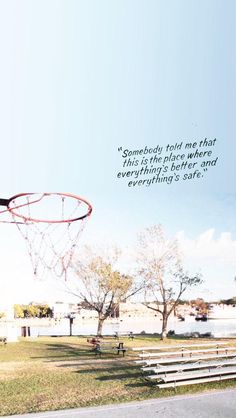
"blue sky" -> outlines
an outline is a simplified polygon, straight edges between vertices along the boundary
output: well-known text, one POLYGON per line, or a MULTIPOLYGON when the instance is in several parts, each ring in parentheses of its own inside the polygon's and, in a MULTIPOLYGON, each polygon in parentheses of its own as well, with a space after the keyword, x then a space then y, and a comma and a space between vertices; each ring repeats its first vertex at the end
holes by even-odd
MULTIPOLYGON (((236 5, 234 1, 208 0, 200 1, 176 0, 64 1, 4 1, 0 2, 0 52, 1 56, 0 79, 0 108, 1 113, 0 135, 3 149, 1 165, 2 171, 1 195, 7 197, 25 191, 58 191, 75 193, 85 197, 93 204, 94 212, 82 238, 87 242, 111 240, 124 247, 135 240, 136 235, 142 228, 161 222, 169 235, 174 236, 183 230, 181 237, 188 270, 201 270, 204 274, 205 283, 198 296, 207 291, 214 298, 229 297, 236 293, 234 281, 236 253, 235 198, 235 132, 234 111, 236 103, 236 59, 234 51, 236 5), (117 147, 132 149, 200 139, 217 137, 216 154, 219 158, 217 166, 201 179, 169 185, 161 184, 146 188, 129 188, 115 176, 122 162, 117 147), (201 242, 202 252, 197 250, 201 242)), ((51 286, 33 282, 24 245, 12 225, 2 225, 0 235, 2 251, 2 274, 3 298, 42 298, 51 286)))

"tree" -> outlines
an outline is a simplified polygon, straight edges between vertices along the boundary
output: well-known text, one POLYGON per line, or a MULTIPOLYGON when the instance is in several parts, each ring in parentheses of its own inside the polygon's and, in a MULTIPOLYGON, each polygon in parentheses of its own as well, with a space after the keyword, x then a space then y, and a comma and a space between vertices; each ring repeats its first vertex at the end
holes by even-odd
POLYGON ((224 300, 225 299, 220 300, 221 305, 222 304, 231 305, 236 305, 236 297, 231 297, 231 298, 224 300))
POLYGON ((15 318, 21 318, 36 317, 40 318, 47 317, 52 317, 53 313, 51 308, 47 305, 30 304, 26 305, 15 304, 14 307, 14 314, 15 318))
POLYGON ((191 303, 190 301, 192 307, 196 308, 197 311, 202 314, 206 314, 208 311, 209 307, 209 303, 204 301, 204 299, 200 298, 196 298, 198 299, 192 300, 191 299, 191 303))
POLYGON ((167 240, 162 225, 156 225, 147 228, 139 235, 138 239, 137 258, 139 274, 145 279, 145 304, 148 308, 160 313, 162 317, 162 327, 161 338, 164 339, 167 334, 167 326, 169 317, 180 302, 180 298, 187 289, 197 285, 203 281, 198 273, 191 277, 183 268, 179 248, 176 240, 167 240))
POLYGON ((24 318, 24 316, 23 305, 17 304, 15 304, 14 307, 14 314, 15 318, 24 318))
POLYGON ((37 313, 37 317, 41 318, 45 318, 46 316, 46 318, 51 317, 53 316, 53 312, 51 308, 46 304, 47 305, 37 305, 37 309, 38 309, 37 313))
POLYGON ((106 252, 101 255, 100 252, 89 247, 85 247, 83 256, 80 259, 74 266, 74 270, 76 274, 76 284, 67 285, 67 290, 75 295, 79 297, 85 307, 98 312, 98 318, 97 335, 101 335, 104 322, 111 315, 115 305, 122 301, 126 300, 140 289, 135 288, 133 279, 130 275, 122 274, 118 268, 116 268, 119 255, 119 251, 115 249, 106 252))

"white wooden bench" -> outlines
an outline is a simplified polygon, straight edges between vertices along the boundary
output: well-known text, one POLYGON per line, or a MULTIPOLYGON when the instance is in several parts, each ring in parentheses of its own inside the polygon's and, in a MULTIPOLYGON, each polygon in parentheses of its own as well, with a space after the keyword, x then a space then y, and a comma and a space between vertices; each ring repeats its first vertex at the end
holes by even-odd
POLYGON ((157 384, 157 387, 161 389, 166 388, 175 388, 178 386, 183 386, 196 384, 212 382, 217 381, 227 380, 236 379, 236 374, 231 374, 233 375, 229 375, 213 376, 196 379, 179 381, 178 382, 176 381, 165 383, 165 382, 157 384))
POLYGON ((142 352, 138 355, 140 359, 134 362, 142 365, 142 371, 145 372, 150 370, 155 373, 145 379, 156 380, 158 388, 166 388, 203 383, 215 381, 234 379, 236 378, 236 347, 227 346, 224 342, 215 342, 213 343, 204 343, 191 345, 173 346, 165 346, 139 347, 132 350, 142 352), (219 348, 222 345, 226 345, 225 347, 219 348), (203 349, 198 347, 207 347, 203 349))
POLYGON ((174 364, 166 366, 160 366, 156 367, 150 366, 152 367, 143 367, 142 370, 145 371, 152 371, 157 374, 148 376, 148 378, 153 379, 157 379, 160 374, 166 374, 173 371, 180 371, 206 368, 210 370, 212 368, 225 366, 232 365, 236 364, 236 356, 235 358, 223 361, 212 361, 210 362, 202 361, 194 363, 188 363, 174 364))
POLYGON ((144 364, 147 366, 162 364, 175 363, 187 363, 190 361, 196 361, 213 359, 220 358, 224 358, 235 357, 235 353, 228 353, 226 354, 213 354, 198 356, 193 356, 190 358, 179 357, 167 358, 158 358, 150 360, 143 360, 145 359, 140 360, 136 360, 135 363, 140 364, 144 364))
POLYGON ((161 350, 176 349, 182 350, 190 348, 207 347, 216 347, 216 348, 222 345, 226 345, 228 343, 223 342, 219 341, 221 342, 208 342, 196 344, 175 345, 163 346, 157 345, 159 346, 151 346, 135 347, 131 349, 134 351, 141 351, 143 352, 157 350, 157 351, 161 350))
MULTIPOLYGON (((157 381, 158 388, 168 388, 180 386, 197 384, 218 381, 236 379, 236 347, 227 346, 223 348, 219 348, 215 343, 211 348, 198 349, 199 346, 195 345, 196 349, 192 350, 189 349, 190 346, 184 347, 180 347, 182 351, 178 350, 153 353, 143 353, 138 356, 142 359, 135 362, 143 364, 142 371, 152 370, 155 374, 146 377, 149 379, 157 381)), ((170 349, 174 349, 172 345, 170 349)), ((207 343, 205 346, 208 347, 207 343)))
POLYGON ((172 373, 165 375, 159 375, 159 379, 165 381, 163 382, 180 381, 190 379, 194 379, 212 376, 217 376, 231 374, 236 374, 236 366, 232 367, 220 367, 213 369, 200 370, 188 371, 189 372, 184 371, 173 373, 172 373))
MULTIPOLYGON (((188 350, 186 349, 181 351, 181 356, 183 357, 189 355, 190 359, 194 354, 203 353, 213 353, 215 350, 217 354, 219 353, 223 353, 227 354, 229 350, 230 351, 236 351, 236 347, 225 347, 223 348, 217 348, 203 349, 197 350, 199 349, 193 350, 188 350)), ((155 353, 143 353, 139 355, 139 357, 144 358, 158 358, 162 356, 175 356, 180 354, 180 353, 179 349, 178 351, 170 351, 155 353)))

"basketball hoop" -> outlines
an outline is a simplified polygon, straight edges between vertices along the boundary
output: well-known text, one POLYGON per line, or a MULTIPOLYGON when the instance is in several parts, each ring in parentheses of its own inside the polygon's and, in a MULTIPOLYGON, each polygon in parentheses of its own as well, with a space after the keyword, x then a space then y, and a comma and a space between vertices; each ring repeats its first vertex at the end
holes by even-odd
POLYGON ((0 211, 0 215, 5 213, 10 216, 10 220, 0 220, 0 222, 14 223, 26 242, 34 273, 37 278, 44 278, 49 271, 53 276, 66 279, 68 270, 71 264, 73 256, 77 248, 80 235, 84 228, 86 221, 92 213, 92 207, 88 201, 75 195, 67 193, 23 193, 14 196, 9 199, 0 199, 0 206, 5 206, 4 210, 0 211))

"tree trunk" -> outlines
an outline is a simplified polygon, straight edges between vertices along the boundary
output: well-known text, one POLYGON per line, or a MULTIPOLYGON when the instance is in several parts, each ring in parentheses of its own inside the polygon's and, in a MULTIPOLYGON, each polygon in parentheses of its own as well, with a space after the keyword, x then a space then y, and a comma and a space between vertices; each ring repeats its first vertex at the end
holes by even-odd
POLYGON ((100 336, 102 335, 102 331, 103 325, 105 318, 101 317, 99 317, 98 320, 97 335, 100 336))
POLYGON ((164 313, 163 312, 162 321, 162 325, 161 340, 164 340, 167 336, 167 331, 168 315, 164 313))

